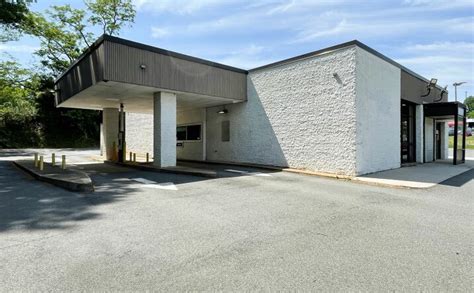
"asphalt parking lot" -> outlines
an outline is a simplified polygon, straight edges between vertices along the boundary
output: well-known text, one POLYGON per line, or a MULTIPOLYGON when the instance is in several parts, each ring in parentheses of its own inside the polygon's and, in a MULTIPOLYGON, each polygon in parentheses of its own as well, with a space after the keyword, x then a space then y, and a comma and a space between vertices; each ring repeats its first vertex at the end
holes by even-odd
MULTIPOLYGON (((30 153, 0 153, 0 290, 5 291, 178 290, 251 290, 402 291, 473 291, 473 220, 474 174, 473 170, 453 178, 433 188, 422 190, 385 188, 326 178, 229 166, 219 166, 219 178, 203 178, 192 176, 147 172, 89 162, 79 166, 95 180, 96 192, 89 194, 73 193, 34 180, 15 168, 8 160, 30 153)), ((90 155, 71 151, 83 159, 90 155)))

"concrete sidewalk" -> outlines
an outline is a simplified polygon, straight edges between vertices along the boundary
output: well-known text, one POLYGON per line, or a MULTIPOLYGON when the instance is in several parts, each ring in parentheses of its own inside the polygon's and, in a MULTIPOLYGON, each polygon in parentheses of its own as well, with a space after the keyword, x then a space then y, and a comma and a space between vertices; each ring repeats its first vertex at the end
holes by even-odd
POLYGON ((62 169, 58 166, 53 166, 48 163, 44 163, 44 170, 39 170, 35 165, 33 160, 18 160, 13 162, 13 164, 38 180, 52 184, 70 191, 87 192, 95 191, 90 177, 84 172, 72 169, 62 169))
POLYGON ((416 188, 430 188, 447 180, 470 170, 474 168, 474 160, 466 160, 466 163, 458 165, 452 165, 451 159, 448 161, 440 161, 422 164, 374 173, 353 178, 353 181, 357 181, 370 184, 395 187, 416 188))

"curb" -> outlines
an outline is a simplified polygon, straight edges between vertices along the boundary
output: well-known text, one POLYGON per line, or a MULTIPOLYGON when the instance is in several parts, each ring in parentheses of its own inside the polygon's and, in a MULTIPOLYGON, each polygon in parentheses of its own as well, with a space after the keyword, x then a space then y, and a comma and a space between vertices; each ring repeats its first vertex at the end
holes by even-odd
MULTIPOLYGON (((88 183, 78 183, 60 179, 54 178, 40 174, 21 164, 14 161, 12 163, 17 167, 37 180, 49 183, 67 190, 77 192, 94 192, 94 187, 92 182, 88 183)), ((78 172, 77 170, 73 172, 78 172)))
POLYGON ((217 178, 217 173, 206 173, 197 171, 187 170, 189 171, 184 170, 162 169, 160 169, 152 167, 145 166, 137 164, 121 163, 109 161, 105 160, 104 163, 123 167, 127 167, 140 170, 145 171, 160 173, 167 173, 185 175, 189 175, 210 178, 217 178))

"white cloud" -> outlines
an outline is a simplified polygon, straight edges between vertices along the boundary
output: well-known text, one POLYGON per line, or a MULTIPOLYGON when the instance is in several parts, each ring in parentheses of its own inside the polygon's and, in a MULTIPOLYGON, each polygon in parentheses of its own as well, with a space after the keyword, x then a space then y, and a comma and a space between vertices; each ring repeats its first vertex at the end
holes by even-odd
POLYGON ((431 9, 457 8, 462 7, 471 7, 474 5, 472 1, 473 0, 404 0, 403 3, 408 5, 411 6, 423 6, 424 8, 431 9))
POLYGON ((222 1, 220 0, 133 0, 133 2, 136 7, 138 11, 143 11, 166 12, 178 14, 190 14, 209 7, 214 6, 221 5, 228 2, 233 0, 222 1))
POLYGON ((217 59, 218 62, 232 66, 244 69, 250 69, 276 61, 265 56, 269 53, 265 51, 265 47, 253 44, 239 48, 228 53, 223 54, 224 56, 217 59))
POLYGON ((151 36, 154 38, 161 38, 167 36, 169 33, 168 29, 152 26, 151 29, 151 36))
POLYGON ((24 45, 19 44, 15 45, 0 44, 0 51, 3 51, 9 53, 32 53, 37 50, 40 48, 36 46, 24 45))
POLYGON ((440 51, 447 51, 460 53, 460 51, 465 52, 473 56, 474 52, 474 43, 470 42, 454 42, 446 41, 444 42, 438 42, 426 44, 418 44, 406 47, 408 48, 405 49, 409 51, 414 50, 422 52, 433 51, 439 52, 440 51))
POLYGON ((39 49, 40 48, 36 46, 24 45, 10 45, 0 44, 0 51, 3 51, 7 53, 32 53, 39 49))

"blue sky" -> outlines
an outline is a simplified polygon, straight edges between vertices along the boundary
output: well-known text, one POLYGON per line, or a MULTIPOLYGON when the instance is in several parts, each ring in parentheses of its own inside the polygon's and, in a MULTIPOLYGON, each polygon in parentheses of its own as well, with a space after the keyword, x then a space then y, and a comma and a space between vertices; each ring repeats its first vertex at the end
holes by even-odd
MULTIPOLYGON (((458 88, 458 97, 462 100, 466 93, 474 96, 474 0, 392 0, 388 1, 294 0, 133 0, 138 10, 134 27, 124 29, 120 36, 128 39, 246 69, 287 58, 351 40, 357 39, 427 78, 437 77, 441 86, 449 85, 450 100, 454 99, 453 81, 465 81, 469 83, 458 88)), ((30 38, 23 38, 20 42, 0 44, 0 51, 7 52, 28 64, 35 63, 32 53, 39 44, 30 38)), ((58 1, 41 0, 31 6, 33 10, 42 11, 50 5, 68 3, 75 7, 83 7, 82 0, 58 1)))

